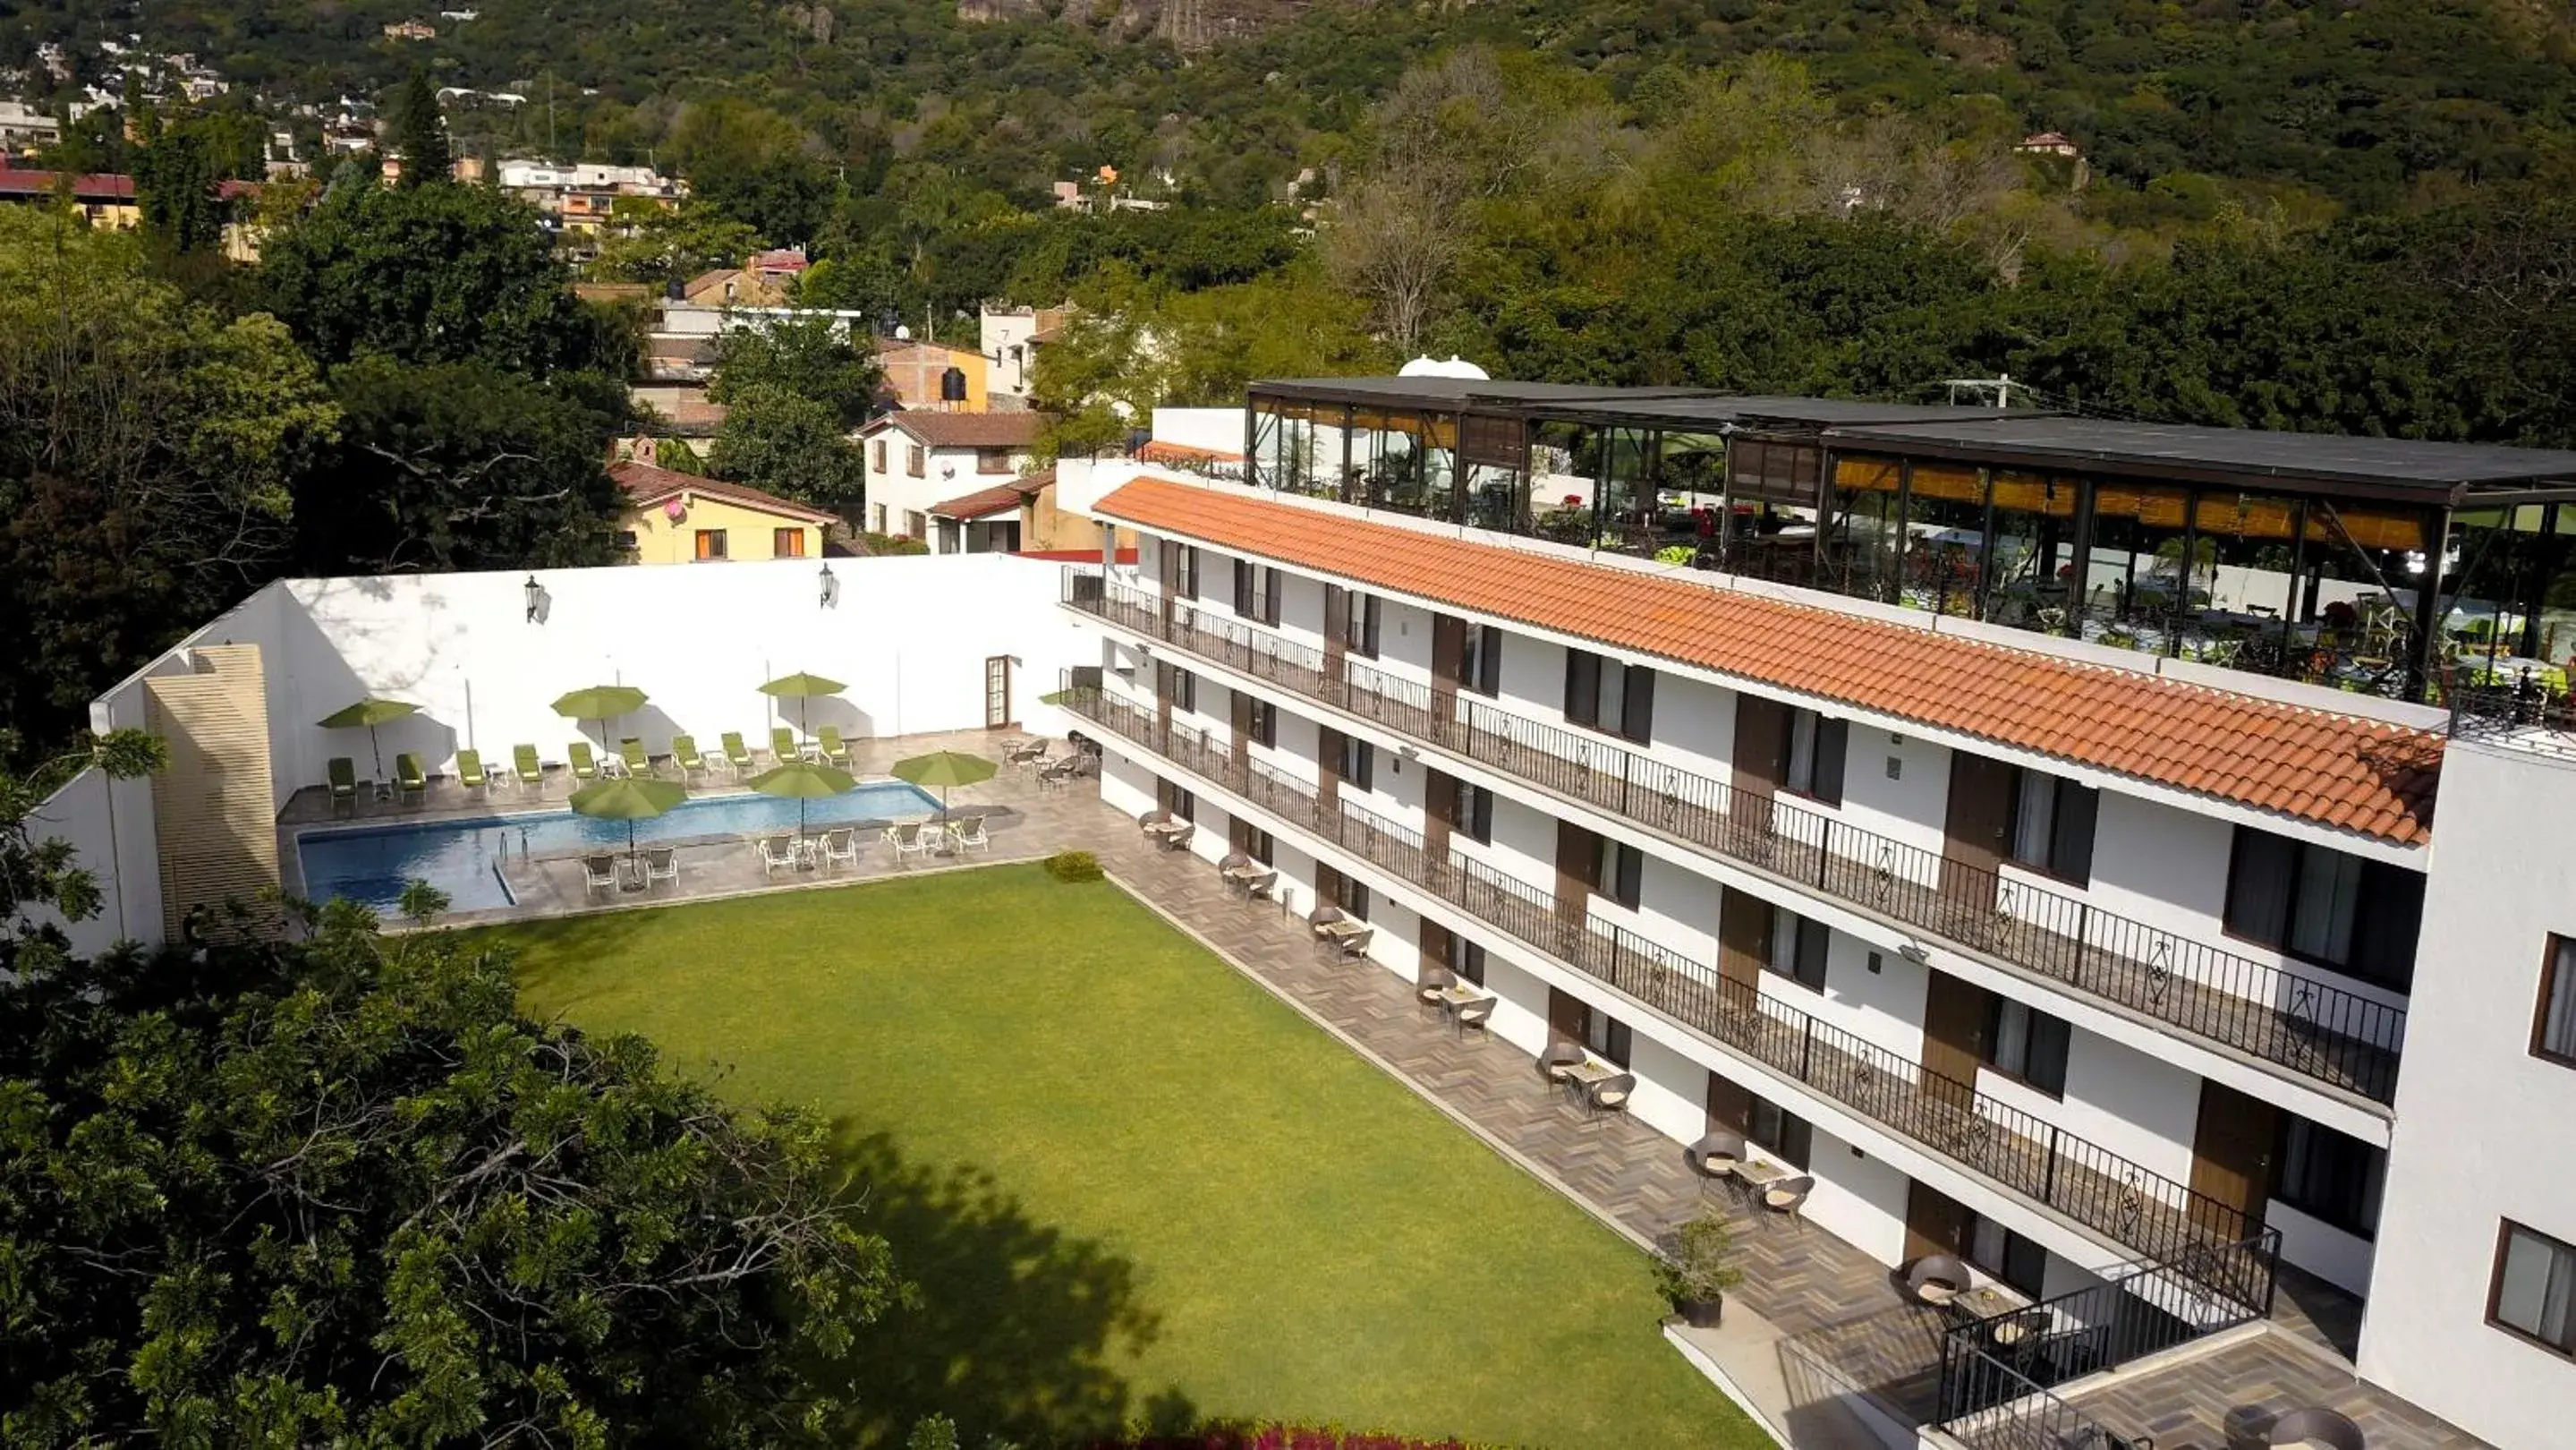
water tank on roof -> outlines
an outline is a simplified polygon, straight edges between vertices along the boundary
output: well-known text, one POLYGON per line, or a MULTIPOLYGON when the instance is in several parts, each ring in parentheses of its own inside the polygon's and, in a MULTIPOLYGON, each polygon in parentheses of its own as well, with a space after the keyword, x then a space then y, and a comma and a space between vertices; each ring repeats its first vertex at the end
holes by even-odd
POLYGON ((968 399, 967 379, 962 369, 952 366, 942 373, 940 381, 940 397, 943 402, 962 403, 968 399))
POLYGON ((1423 355, 1403 365, 1399 372, 1402 377, 1445 377, 1486 381, 1490 376, 1484 369, 1454 354, 1444 361, 1423 355))

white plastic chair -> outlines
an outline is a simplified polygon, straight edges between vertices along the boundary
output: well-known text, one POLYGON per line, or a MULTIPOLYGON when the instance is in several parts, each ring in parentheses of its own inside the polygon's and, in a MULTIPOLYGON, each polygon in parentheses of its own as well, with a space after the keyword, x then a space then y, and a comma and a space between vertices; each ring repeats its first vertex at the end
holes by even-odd
POLYGON ((854 831, 847 828, 829 830, 822 836, 821 853, 825 865, 847 864, 855 866, 859 855, 854 831))
POLYGON ((615 858, 606 854, 580 858, 587 890, 594 892, 605 890, 613 894, 618 886, 615 858))
POLYGON ((773 876, 781 870, 794 871, 798 864, 798 854, 794 840, 788 837, 762 838, 758 844, 760 857, 766 876, 773 876))
POLYGON ((894 847, 898 863, 910 856, 928 856, 933 843, 924 823, 917 821, 892 824, 884 832, 884 839, 894 847))
POLYGON ((645 855, 645 866, 644 879, 647 887, 658 881, 676 881, 679 874, 676 848, 649 848, 645 855))
POLYGON ((948 833, 960 851, 971 849, 989 849, 989 839, 984 827, 984 817, 978 815, 960 818, 948 825, 948 833))

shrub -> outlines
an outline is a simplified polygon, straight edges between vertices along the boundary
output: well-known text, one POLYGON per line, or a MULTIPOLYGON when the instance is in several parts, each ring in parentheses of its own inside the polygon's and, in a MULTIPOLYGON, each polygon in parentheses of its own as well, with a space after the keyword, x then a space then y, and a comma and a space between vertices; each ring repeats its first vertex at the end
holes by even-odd
POLYGON ((1676 1228, 1658 1249, 1655 1266, 1658 1287, 1672 1301, 1713 1301, 1742 1280, 1741 1272, 1734 1266, 1731 1227, 1723 1215, 1712 1212, 1697 1216, 1676 1228))
POLYGON ((877 556, 899 556, 927 554, 930 550, 924 541, 900 535, 893 535, 874 532, 863 532, 860 537, 869 554, 877 556))
POLYGON ((1044 864, 1048 873, 1060 881, 1071 883, 1098 881, 1104 876, 1104 870, 1092 852, 1075 850, 1060 852, 1048 858, 1044 864))

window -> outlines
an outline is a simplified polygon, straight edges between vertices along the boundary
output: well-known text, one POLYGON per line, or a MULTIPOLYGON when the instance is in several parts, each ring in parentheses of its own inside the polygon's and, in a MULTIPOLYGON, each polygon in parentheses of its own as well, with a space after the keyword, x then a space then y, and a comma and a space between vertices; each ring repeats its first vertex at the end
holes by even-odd
POLYGON ((873 531, 882 534, 887 533, 888 517, 888 510, 884 504, 880 503, 873 506, 872 518, 873 524, 873 531))
POLYGON ((887 445, 883 437, 873 441, 870 471, 877 475, 884 475, 887 470, 887 445))
POLYGON ((984 448, 977 450, 977 473, 986 475, 1009 474, 1013 472, 1010 455, 1007 449, 984 448))
POLYGON ((1750 1106, 1748 1139, 1782 1161, 1802 1171, 1808 1168, 1812 1150, 1812 1127, 1804 1120, 1762 1097, 1753 1094, 1750 1106))
POLYGON ((2386 1164, 2385 1151, 2292 1114, 2282 1114, 2275 1154, 2272 1197, 2321 1221, 2366 1239, 2375 1237, 2386 1164))
POLYGON ((1334 903, 1350 917, 1362 921, 1369 920, 1370 894, 1366 885, 1338 872, 1334 879, 1334 903))
POLYGON ((1498 696, 1501 668, 1501 651, 1504 632, 1498 627, 1470 622, 1466 627, 1460 681, 1462 688, 1492 698, 1498 696))
POLYGON ((1642 852, 1630 845, 1601 837, 1597 842, 1591 885, 1594 890, 1631 909, 1637 908, 1641 898, 1642 852))
POLYGON ((920 511, 908 510, 904 514, 906 536, 918 541, 925 541, 927 537, 927 515, 920 511))
POLYGON ((773 530, 773 558, 806 558, 805 530, 800 527, 781 527, 773 530))
POLYGON ((2099 793, 2073 781, 2018 767, 2014 773, 2013 830, 2010 857, 2015 863, 2078 885, 2089 883, 2099 793))
POLYGON ((1596 1009, 1586 1013, 1585 1046, 1595 1054, 1622 1068, 1629 1067, 1633 1033, 1629 1026, 1596 1009))
POLYGON ((1195 546, 1167 543, 1164 547, 1177 549, 1174 577, 1176 593, 1183 599, 1194 600, 1200 596, 1200 552, 1195 546))
POLYGON ((1344 784, 1357 790, 1366 791, 1373 788, 1374 749, 1371 742, 1344 735, 1341 739, 1339 775, 1344 784))
POLYGON ((2240 825, 2235 831, 2224 920, 2227 931, 2299 958, 2346 971, 2367 980, 2402 991, 2410 987, 2425 879, 2415 872, 2240 825))
POLYGON ((926 449, 918 444, 908 446, 906 470, 909 476, 919 478, 926 476, 926 449))
POLYGON ((1481 987, 1485 981, 1485 952, 1481 945, 1452 932, 1449 937, 1448 966, 1461 979, 1481 987))
POLYGON ((1195 823, 1195 800, 1194 793, 1186 789, 1175 786, 1171 792, 1173 804, 1168 808, 1174 816, 1183 821, 1195 823))
POLYGON ((721 529, 702 529, 695 531, 695 558, 702 561, 724 560, 728 557, 727 532, 721 529))
POLYGON ((1971 1214, 1965 1239, 1965 1259, 2033 1300, 2044 1294, 2046 1251, 2041 1245, 1983 1216, 1971 1214))
POLYGON ((1279 621, 1279 579, 1277 570, 1239 559, 1234 562, 1233 609, 1239 617, 1272 625, 1279 621))
POLYGON ((1452 827, 1481 844, 1491 844, 1494 795, 1490 790, 1464 781, 1457 781, 1456 785, 1456 808, 1452 827))
POLYGON ((2532 1051, 2537 1055, 2570 1066, 2576 1066, 2576 939, 2551 935, 2542 971, 2539 1011, 2532 1051))
POLYGON ((1997 997, 1993 1001, 1986 1037, 1988 1065, 2049 1095, 2063 1097, 2071 1034, 2068 1022, 2014 1000, 1997 997))
POLYGON ((1246 827, 1244 851, 1253 860, 1264 866, 1274 866, 1274 841, 1269 832, 1258 828, 1246 827))
POLYGON ((1567 650, 1565 711, 1570 722, 1643 743, 1650 739, 1655 671, 1642 666, 1627 665, 1587 651, 1567 650))
POLYGON ((617 547, 624 552, 637 552, 640 547, 637 530, 620 530, 617 536, 617 547))
POLYGON ((2576 1247, 2508 1221, 2502 1225, 2488 1320, 2497 1326, 2563 1354, 2576 1356, 2576 1247))
POLYGON ((1251 742, 1272 748, 1276 747, 1277 739, 1278 709, 1271 703, 1256 697, 1250 700, 1247 737, 1251 742))
POLYGON ((1787 759, 1782 788, 1829 805, 1841 805, 1849 722, 1838 718, 1827 718, 1807 708, 1787 708, 1787 759))
POLYGON ((1196 712, 1196 679, 1194 673, 1176 666, 1166 666, 1168 673, 1167 693, 1174 711, 1196 712))
POLYGON ((1346 612, 1343 623, 1343 642, 1348 652, 1373 659, 1379 656, 1382 604, 1380 599, 1350 590, 1346 594, 1346 612))
POLYGON ((1772 931, 1768 961, 1763 964, 1768 970, 1820 992, 1825 985, 1831 930, 1826 924, 1775 906, 1772 911, 1772 931))

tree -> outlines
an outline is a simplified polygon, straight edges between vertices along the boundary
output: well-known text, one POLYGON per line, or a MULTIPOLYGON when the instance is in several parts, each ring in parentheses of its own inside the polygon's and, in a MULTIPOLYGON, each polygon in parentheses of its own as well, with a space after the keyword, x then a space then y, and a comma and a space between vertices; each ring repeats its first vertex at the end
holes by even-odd
POLYGON ((628 421, 619 394, 581 387, 579 374, 542 383, 478 361, 413 366, 371 356, 337 370, 332 381, 344 414, 344 440, 327 467, 314 469, 296 495, 298 559, 308 571, 328 574, 598 565, 615 562, 614 526, 623 498, 603 463, 610 438, 628 421))
POLYGON ((731 96, 688 104, 666 142, 681 171, 692 178, 694 196, 740 224, 780 243, 810 242, 821 232, 833 201, 834 183, 830 167, 811 150, 812 139, 788 117, 731 96))
POLYGON ((49 795, 85 767, 95 766, 114 778, 139 778, 167 765, 166 745, 141 731, 126 729, 84 738, 77 748, 40 762, 22 774, 7 769, 7 762, 17 753, 15 736, 0 732, 0 968, 15 942, 43 940, 59 947, 59 940, 25 908, 38 907, 71 922, 90 919, 103 907, 94 873, 78 862, 73 845, 58 836, 37 840, 27 826, 49 795))
POLYGON ((659 286, 687 280, 712 266, 741 261, 766 245, 758 232, 695 197, 674 208, 665 208, 649 200, 622 197, 612 206, 611 236, 603 242, 590 274, 602 280, 644 282, 659 286))
POLYGON ((864 497, 864 465, 859 447, 848 439, 832 406, 773 384, 763 384, 736 393, 707 460, 708 473, 845 515, 856 513, 864 497))
POLYGON ((849 329, 836 319, 777 319, 763 326, 739 326, 719 336, 715 369, 707 394, 713 402, 731 404, 755 390, 774 387, 826 405, 845 432, 863 422, 876 407, 884 375, 874 352, 853 341, 849 329))
POLYGON ((267 303, 316 357, 335 365, 370 351, 417 365, 476 360, 539 377, 564 369, 592 369, 624 376, 630 359, 618 352, 618 333, 571 293, 570 278, 531 206, 489 188, 445 185, 393 190, 364 185, 331 192, 306 219, 264 243, 260 270, 267 303))
POLYGON ((225 211, 217 189, 228 174, 228 161, 219 148, 222 140, 204 120, 182 120, 164 126, 150 143, 140 148, 133 161, 137 199, 145 230, 157 245, 175 254, 210 253, 222 246, 225 211))
POLYGON ((906 1297, 884 1240, 860 1229, 826 1123, 804 1110, 739 1110, 666 1073, 641 1038, 598 1039, 517 1016, 507 951, 436 931, 384 938, 362 908, 303 909, 306 942, 210 942, 196 960, 127 954, 77 963, 45 939, 0 940, 0 1261, 9 1264, 0 1348, 10 1378, 0 1442, 27 1447, 151 1440, 186 1445, 425 1444, 789 1446, 825 1444, 845 1393, 833 1374, 855 1331, 906 1297))
POLYGON ((388 99, 384 109, 389 120, 395 152, 401 158, 400 185, 406 189, 452 180, 453 155, 444 118, 433 83, 426 70, 419 69, 388 99))

